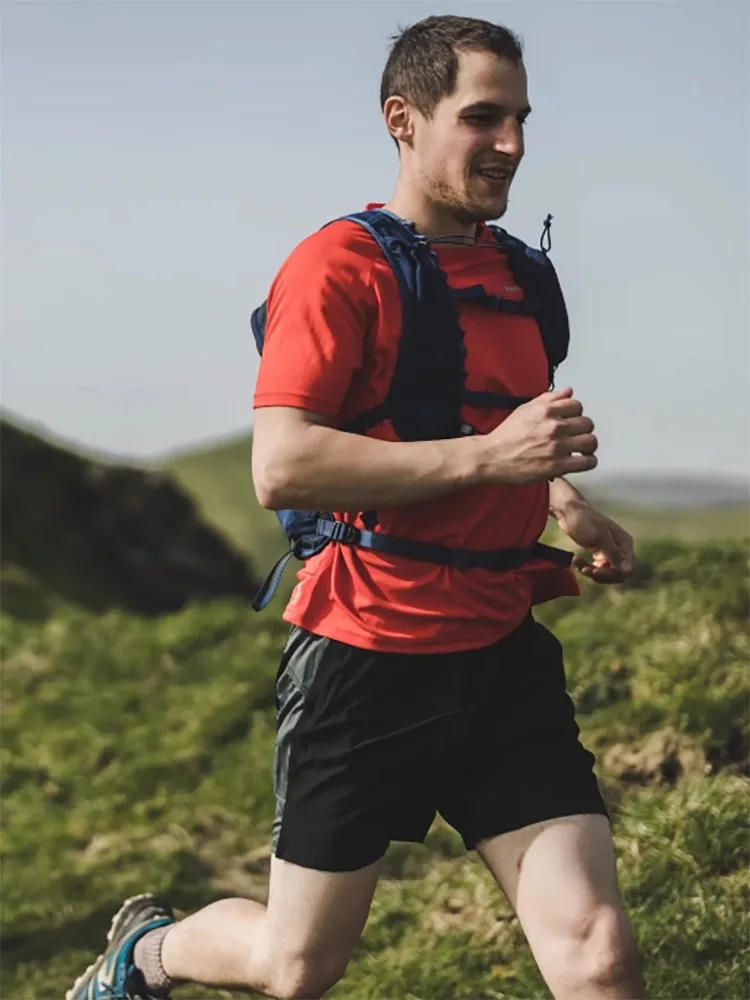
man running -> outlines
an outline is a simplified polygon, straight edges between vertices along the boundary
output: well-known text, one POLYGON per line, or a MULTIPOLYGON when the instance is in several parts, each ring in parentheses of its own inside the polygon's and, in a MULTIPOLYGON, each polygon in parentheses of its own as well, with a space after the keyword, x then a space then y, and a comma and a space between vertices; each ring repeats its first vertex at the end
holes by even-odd
MULTIPOLYGON (((383 855, 392 840, 422 841, 438 810, 486 864, 514 908, 541 971, 556 1000, 636 1000, 645 996, 632 932, 621 905, 609 818, 567 694, 561 645, 530 613, 534 603, 579 592, 572 570, 537 561, 513 569, 459 568, 333 542, 305 563, 284 617, 291 627, 277 681, 278 729, 274 776, 277 806, 267 907, 246 899, 223 899, 176 923, 167 902, 148 895, 128 901, 114 919, 106 952, 68 993, 68 1000, 163 997, 180 982, 257 991, 278 998, 321 998, 342 976, 367 919, 383 855)), ((257 494, 265 508, 321 510, 360 528, 376 510, 378 532, 437 546, 490 551, 533 546, 551 514, 572 541, 592 553, 591 561, 573 560, 579 571, 600 583, 620 583, 634 570, 633 542, 624 530, 592 508, 563 477, 595 468, 597 439, 572 390, 548 391, 547 359, 535 319, 517 312, 499 315, 462 300, 459 308, 467 386, 478 393, 506 393, 532 400, 507 413, 466 405, 461 414, 469 433, 440 440, 401 440, 388 418, 358 436, 337 428, 383 401, 393 378, 404 319, 397 277, 369 233, 353 221, 337 221, 304 240, 285 261, 269 292, 264 348, 255 397, 253 472, 257 494)), ((381 99, 385 123, 399 150, 400 174, 387 211, 428 239, 451 289, 482 285, 491 296, 516 302, 524 296, 485 223, 505 214, 510 185, 524 153, 524 124, 530 111, 520 42, 511 31, 479 19, 429 16, 396 37, 382 77, 381 99)))

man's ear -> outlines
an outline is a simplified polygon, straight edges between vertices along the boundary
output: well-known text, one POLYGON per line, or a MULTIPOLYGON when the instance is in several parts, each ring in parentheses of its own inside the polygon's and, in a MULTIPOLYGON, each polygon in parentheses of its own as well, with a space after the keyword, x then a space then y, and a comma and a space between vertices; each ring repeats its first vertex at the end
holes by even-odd
POLYGON ((413 141, 414 131, 414 121, 413 110, 406 100, 397 95, 388 98, 383 109, 383 113, 388 130, 396 142, 411 145, 413 141))

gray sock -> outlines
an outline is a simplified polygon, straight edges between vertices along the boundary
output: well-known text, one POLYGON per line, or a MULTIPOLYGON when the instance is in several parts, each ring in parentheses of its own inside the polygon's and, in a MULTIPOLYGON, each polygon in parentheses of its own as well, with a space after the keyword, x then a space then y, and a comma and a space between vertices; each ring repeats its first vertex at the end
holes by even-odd
POLYGON ((161 951, 164 938, 173 925, 166 925, 155 929, 142 936, 135 944, 133 959, 135 965, 144 977, 148 989, 156 996, 162 996, 166 997, 170 989, 175 985, 165 972, 161 960, 161 951))

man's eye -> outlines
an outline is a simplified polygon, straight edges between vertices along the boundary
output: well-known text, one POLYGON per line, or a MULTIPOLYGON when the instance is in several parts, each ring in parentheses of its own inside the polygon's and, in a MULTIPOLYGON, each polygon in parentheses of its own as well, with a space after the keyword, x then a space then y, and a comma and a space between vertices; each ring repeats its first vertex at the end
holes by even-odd
MULTIPOLYGON (((493 128, 497 123, 497 119, 495 116, 481 115, 466 116, 465 121, 476 127, 485 128, 493 128)), ((528 117, 524 116, 517 118, 517 122, 522 128, 528 124, 528 117)))

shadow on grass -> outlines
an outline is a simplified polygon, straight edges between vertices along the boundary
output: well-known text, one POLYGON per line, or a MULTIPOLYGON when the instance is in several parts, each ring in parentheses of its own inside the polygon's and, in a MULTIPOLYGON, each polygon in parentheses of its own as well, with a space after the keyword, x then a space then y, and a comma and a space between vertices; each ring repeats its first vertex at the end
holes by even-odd
POLYGON ((57 955, 74 950, 93 950, 98 953, 103 948, 112 917, 122 904, 122 900, 108 899, 95 909, 80 917, 72 919, 59 926, 37 925, 17 933, 4 935, 0 939, 3 978, 6 982, 18 964, 31 962, 46 962, 57 955))
MULTIPOLYGON (((106 943, 106 935, 113 917, 125 900, 110 897, 85 914, 70 919, 59 925, 48 922, 35 922, 16 932, 4 933, 0 939, 3 979, 7 982, 18 965, 25 963, 47 963, 60 954, 76 951, 90 951, 94 955, 101 953, 106 943)), ((212 869, 192 853, 183 851, 170 885, 165 888, 158 886, 153 891, 168 899, 180 916, 196 911, 225 896, 211 887, 208 880, 213 874, 212 869)))

